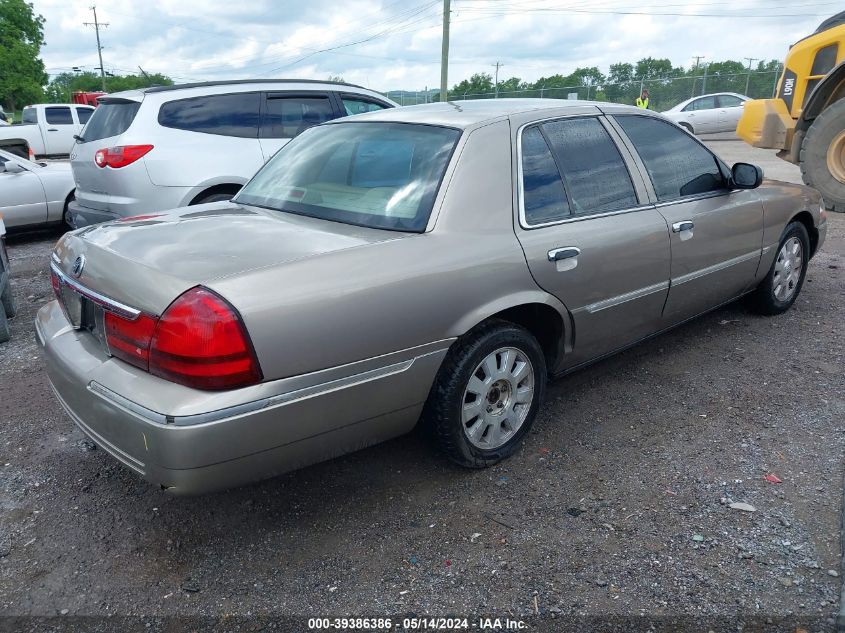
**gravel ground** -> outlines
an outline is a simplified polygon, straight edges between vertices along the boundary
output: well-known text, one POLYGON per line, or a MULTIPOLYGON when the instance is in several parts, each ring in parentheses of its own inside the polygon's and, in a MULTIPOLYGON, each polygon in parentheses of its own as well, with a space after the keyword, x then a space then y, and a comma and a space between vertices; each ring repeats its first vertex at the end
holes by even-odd
MULTIPOLYGON (((845 397, 842 316, 845 311, 845 216, 832 214, 827 246, 811 263, 803 291, 792 311, 775 318, 756 317, 738 302, 549 386, 548 400, 522 450, 507 462, 485 471, 466 471, 450 465, 415 434, 261 484, 201 498, 171 498, 138 479, 100 450, 93 450, 52 398, 31 321, 51 293, 46 267, 55 232, 16 237, 9 243, 20 316, 12 321, 13 341, 0 347, 0 615, 246 616, 289 615, 489 614, 502 617, 685 616, 730 622, 738 618, 805 618, 808 630, 833 630, 839 603, 845 397), (733 501, 753 505, 754 512, 731 508, 733 501)), ((0 618, 1 631, 24 625, 0 618)))

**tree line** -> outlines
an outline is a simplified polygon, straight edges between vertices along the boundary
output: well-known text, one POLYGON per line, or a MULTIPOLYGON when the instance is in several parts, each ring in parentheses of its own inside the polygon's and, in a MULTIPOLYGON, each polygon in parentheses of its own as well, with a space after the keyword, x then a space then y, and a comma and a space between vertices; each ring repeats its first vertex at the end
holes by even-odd
MULTIPOLYGON (((595 66, 578 68, 568 75, 554 74, 542 77, 532 82, 524 81, 518 77, 512 77, 495 84, 494 77, 488 72, 477 73, 453 86, 449 91, 449 99, 478 98, 508 97, 568 98, 571 93, 577 93, 578 98, 633 104, 643 87, 648 89, 651 109, 666 109, 690 97, 707 92, 734 92, 746 94, 755 98, 770 97, 780 69, 779 60, 760 61, 752 69, 738 61, 728 60, 688 67, 674 66, 669 59, 646 57, 633 64, 622 62, 611 64, 607 75, 595 66)), ((434 95, 432 100, 439 101, 439 95, 434 95)))

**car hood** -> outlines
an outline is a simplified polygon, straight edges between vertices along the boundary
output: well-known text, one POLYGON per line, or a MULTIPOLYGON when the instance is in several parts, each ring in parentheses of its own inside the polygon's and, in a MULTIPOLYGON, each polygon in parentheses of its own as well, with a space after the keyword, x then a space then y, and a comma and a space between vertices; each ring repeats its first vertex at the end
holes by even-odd
POLYGON ((173 210, 167 213, 135 217, 82 229, 69 234, 57 245, 53 260, 67 275, 79 256, 84 256, 85 262, 79 281, 88 288, 143 310, 158 314, 181 293, 191 287, 247 272, 333 252, 401 238, 410 234, 354 226, 239 205, 231 202, 219 202, 173 210))

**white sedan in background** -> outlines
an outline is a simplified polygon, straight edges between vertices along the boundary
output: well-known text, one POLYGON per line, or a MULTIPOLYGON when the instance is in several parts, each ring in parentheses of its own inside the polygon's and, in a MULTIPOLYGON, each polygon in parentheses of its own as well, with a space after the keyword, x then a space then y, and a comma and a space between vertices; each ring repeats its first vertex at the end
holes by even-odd
POLYGON ((744 105, 750 98, 744 95, 733 93, 715 93, 694 97, 682 102, 662 114, 666 116, 694 134, 734 131, 742 114, 744 105))
POLYGON ((31 227, 53 223, 60 224, 64 222, 68 204, 74 198, 75 182, 68 162, 38 163, 27 160, 0 149, 0 212, 8 229, 31 227))

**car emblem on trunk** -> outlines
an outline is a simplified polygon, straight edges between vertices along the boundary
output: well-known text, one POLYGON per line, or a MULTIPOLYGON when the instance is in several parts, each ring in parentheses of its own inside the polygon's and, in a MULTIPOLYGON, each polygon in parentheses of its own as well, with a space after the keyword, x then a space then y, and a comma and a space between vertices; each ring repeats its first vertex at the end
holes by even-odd
POLYGON ((75 277, 79 278, 83 270, 85 263, 85 258, 82 254, 76 258, 71 272, 75 277))

